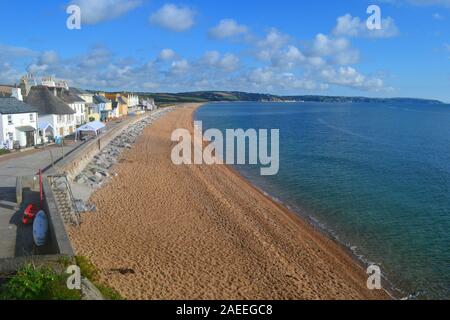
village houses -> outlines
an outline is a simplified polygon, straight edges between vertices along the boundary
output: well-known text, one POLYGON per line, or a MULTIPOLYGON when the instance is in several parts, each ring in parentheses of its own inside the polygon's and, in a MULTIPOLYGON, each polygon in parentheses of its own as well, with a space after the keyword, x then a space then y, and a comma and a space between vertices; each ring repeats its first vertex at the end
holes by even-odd
POLYGON ((21 148, 34 147, 38 142, 37 138, 38 126, 38 110, 22 101, 21 88, 14 88, 11 97, 0 97, 0 148, 11 149, 20 147, 21 148))
POLYGON ((131 113, 155 110, 158 108, 153 99, 145 99, 140 101, 138 95, 130 93, 107 93, 101 92, 93 93, 69 86, 67 82, 62 80, 57 80, 52 77, 44 77, 39 85, 33 75, 28 74, 20 79, 20 85, 0 85, 0 148, 24 148, 49 142, 74 134, 79 127, 89 122, 98 121, 105 122, 115 118, 126 116, 131 113))
POLYGON ((28 95, 25 99, 26 103, 38 109, 39 117, 39 126, 40 130, 47 132, 51 131, 51 135, 43 135, 43 142, 47 142, 49 140, 67 136, 75 133, 76 128, 75 115, 75 111, 66 104, 63 100, 52 93, 48 87, 41 85, 32 87, 28 95))

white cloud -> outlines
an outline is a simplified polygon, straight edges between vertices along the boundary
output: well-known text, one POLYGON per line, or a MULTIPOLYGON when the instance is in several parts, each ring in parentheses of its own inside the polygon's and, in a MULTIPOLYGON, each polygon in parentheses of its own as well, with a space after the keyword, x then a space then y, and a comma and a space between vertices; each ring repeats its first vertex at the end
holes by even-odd
POLYGON ((289 45, 286 50, 281 51, 273 55, 272 60, 272 65, 279 68, 284 69, 292 69, 299 66, 299 65, 304 64, 307 59, 304 54, 300 50, 300 49, 293 45, 289 45))
POLYGON ((87 24, 96 24, 104 21, 111 20, 121 16, 130 11, 136 8, 142 4, 142 0, 76 0, 71 2, 71 4, 77 4, 81 9, 81 17, 82 23, 87 24))
MULTIPOLYGON (((70 58, 65 58, 52 51, 42 52, 34 52, 28 49, 0 45, 0 55, 3 61, 0 67, 0 78, 16 83, 20 76, 16 70, 25 70, 33 71, 38 76, 50 75, 69 80, 73 86, 103 90, 124 90, 132 88, 138 91, 175 91, 208 90, 231 90, 254 91, 284 94, 300 94, 304 91, 319 91, 341 87, 350 88, 356 91, 379 91, 387 89, 382 78, 363 74, 353 65, 359 62, 359 51, 353 48, 349 36, 360 35, 360 31, 353 35, 340 24, 339 32, 347 33, 347 37, 334 35, 318 34, 312 39, 296 39, 276 29, 270 29, 261 37, 251 36, 249 31, 236 23, 220 23, 215 29, 215 37, 224 38, 246 34, 245 43, 248 47, 240 52, 227 53, 214 50, 207 52, 201 56, 188 59, 168 47, 164 49, 147 61, 121 58, 104 47, 98 46, 92 48, 84 54, 70 58), (20 57, 19 61, 28 61, 20 68, 18 63, 10 63, 14 56, 20 57), (12 53, 11 57, 3 53, 12 53)), ((194 14, 191 9, 167 4, 151 17, 152 22, 175 31, 182 31, 194 25, 194 14), (179 9, 187 10, 189 14, 179 14, 179 9)), ((348 15, 347 22, 360 26, 360 21, 348 15)))
POLYGON ((19 78, 22 74, 8 63, 4 62, 5 63, 0 63, 0 84, 13 84, 18 83, 19 78))
POLYGON ((184 74, 188 72, 190 68, 190 64, 189 63, 186 59, 181 59, 183 60, 179 60, 172 62, 171 67, 171 71, 173 74, 180 75, 184 74))
POLYGON ((282 33, 276 29, 272 28, 266 35, 264 39, 258 41, 256 45, 257 47, 257 55, 259 59, 264 60, 271 60, 276 53, 284 46, 289 42, 290 38, 288 35, 282 33))
POLYGON ((435 13, 432 15, 433 19, 438 20, 445 20, 445 18, 442 14, 438 13, 435 13))
POLYGON ((215 66, 220 60, 220 53, 217 51, 209 51, 205 53, 203 59, 204 63, 210 66, 215 66))
POLYGON ((111 58, 111 52, 107 49, 101 46, 97 46, 93 48, 92 48, 86 56, 80 61, 79 62, 80 67, 85 68, 93 68, 103 66, 109 63, 111 58))
POLYGON ((271 49, 278 49, 284 45, 289 41, 290 37, 287 35, 282 33, 276 29, 275 30, 274 28, 269 31, 264 39, 259 42, 259 46, 262 47, 267 47, 271 49))
POLYGON ((240 61, 240 60, 236 55, 232 54, 225 54, 223 58, 221 60, 219 66, 225 71, 230 72, 235 70, 238 68, 240 61))
POLYGON ((349 40, 342 38, 330 38, 329 36, 322 34, 317 34, 313 42, 312 49, 315 56, 320 57, 327 57, 334 63, 345 65, 357 63, 359 60, 359 52, 351 47, 349 40))
POLYGON ((249 72, 246 79, 255 90, 262 91, 267 91, 269 92, 273 90, 278 91, 307 90, 314 90, 318 89, 321 90, 327 86, 319 83, 312 79, 304 78, 298 78, 295 74, 287 72, 283 73, 278 72, 269 68, 257 68, 249 72))
POLYGON ((329 67, 322 70, 320 74, 323 80, 329 83, 344 86, 351 87, 363 90, 379 91, 385 89, 384 83, 382 79, 376 78, 369 78, 361 74, 355 69, 352 67, 346 66, 348 67, 340 67, 336 69, 329 67))
POLYGON ((0 44, 0 57, 4 59, 9 58, 15 58, 32 57, 36 55, 37 55, 37 53, 30 49, 22 47, 20 47, 5 45, 0 44))
POLYGON ((58 54, 54 51, 46 51, 42 53, 42 54, 39 58, 39 63, 42 64, 51 64, 56 63, 59 59, 59 58, 58 54))
POLYGON ((248 33, 249 30, 247 26, 238 24, 235 20, 231 19, 225 19, 220 21, 220 23, 209 31, 209 35, 214 38, 219 39, 234 37, 248 33))
POLYGON ((365 20, 362 20, 358 17, 353 17, 349 14, 345 15, 337 18, 337 23, 332 33, 337 36, 357 37, 378 38, 390 38, 399 35, 399 31, 396 25, 394 20, 390 17, 383 19, 381 23, 382 29, 378 30, 371 30, 368 28, 365 20))
POLYGON ((235 70, 239 67, 240 60, 238 56, 234 55, 235 54, 228 53, 222 56, 218 51, 207 51, 201 60, 201 64, 203 64, 210 67, 219 68, 226 72, 231 72, 235 70))
POLYGON ((156 12, 150 16, 150 22, 154 24, 168 29, 172 31, 179 32, 185 31, 189 29, 194 25, 195 21, 195 12, 191 9, 187 7, 179 6, 172 4, 166 4, 156 12))
POLYGON ((160 52, 159 57, 159 59, 163 61, 166 61, 174 59, 176 57, 176 53, 171 49, 164 49, 160 52))

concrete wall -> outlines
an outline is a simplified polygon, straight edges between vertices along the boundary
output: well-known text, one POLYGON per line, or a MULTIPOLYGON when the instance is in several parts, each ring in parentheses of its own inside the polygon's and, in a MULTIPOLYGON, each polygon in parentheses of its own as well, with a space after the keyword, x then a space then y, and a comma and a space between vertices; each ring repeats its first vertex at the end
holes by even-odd
POLYGON ((43 178, 43 188, 45 199, 43 206, 44 211, 46 212, 49 219, 49 233, 50 241, 49 248, 52 254, 56 254, 69 256, 73 256, 74 252, 65 227, 62 217, 59 212, 55 198, 49 182, 48 178, 43 178))

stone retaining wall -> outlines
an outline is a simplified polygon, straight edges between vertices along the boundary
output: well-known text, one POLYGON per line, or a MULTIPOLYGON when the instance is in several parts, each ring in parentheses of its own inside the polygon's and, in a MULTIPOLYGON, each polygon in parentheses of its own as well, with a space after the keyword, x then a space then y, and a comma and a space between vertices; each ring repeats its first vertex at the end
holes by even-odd
POLYGON ((93 158, 97 154, 115 138, 130 126, 136 123, 142 119, 142 117, 137 117, 134 119, 116 127, 89 142, 83 146, 75 152, 61 161, 58 165, 56 169, 57 173, 62 173, 66 174, 69 179, 72 180, 80 173, 93 158))

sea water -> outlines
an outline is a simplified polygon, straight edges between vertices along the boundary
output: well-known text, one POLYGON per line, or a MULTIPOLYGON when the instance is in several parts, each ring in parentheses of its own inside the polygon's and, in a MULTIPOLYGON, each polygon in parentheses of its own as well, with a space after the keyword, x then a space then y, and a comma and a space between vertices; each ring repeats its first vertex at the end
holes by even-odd
POLYGON ((277 176, 260 176, 260 166, 235 166, 238 171, 259 188, 317 226, 348 248, 364 263, 379 265, 385 277, 384 286, 391 284, 398 289, 399 296, 426 299, 450 299, 450 106, 417 102, 361 103, 237 103, 210 103, 198 110, 195 117, 203 122, 204 129, 213 128, 224 129, 280 129, 280 170, 277 176))

